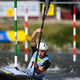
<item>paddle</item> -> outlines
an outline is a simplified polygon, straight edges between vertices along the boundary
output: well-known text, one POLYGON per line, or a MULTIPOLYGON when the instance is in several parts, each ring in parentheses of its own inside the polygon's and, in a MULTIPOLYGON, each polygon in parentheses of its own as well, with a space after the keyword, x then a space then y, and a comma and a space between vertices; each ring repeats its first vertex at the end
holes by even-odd
MULTIPOLYGON (((50 0, 45 0, 45 4, 43 17, 41 28, 41 32, 39 37, 38 48, 36 58, 35 63, 37 63, 37 59, 39 50, 40 43, 42 35, 42 31, 44 23, 45 18, 49 8, 50 4, 50 0)), ((34 78, 35 71, 36 69, 34 68, 33 76, 34 78)))

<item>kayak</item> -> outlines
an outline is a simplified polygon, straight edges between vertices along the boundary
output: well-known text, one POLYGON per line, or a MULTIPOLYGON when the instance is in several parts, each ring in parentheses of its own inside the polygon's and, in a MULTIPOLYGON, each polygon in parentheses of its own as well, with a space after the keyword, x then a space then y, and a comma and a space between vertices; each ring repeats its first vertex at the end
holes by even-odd
POLYGON ((38 80, 40 79, 30 77, 23 75, 16 75, 8 74, 4 74, 0 73, 0 80, 38 80))
POLYGON ((42 80, 40 79, 27 76, 27 73, 24 72, 16 69, 12 67, 8 67, 6 68, 0 68, 0 80, 42 80))

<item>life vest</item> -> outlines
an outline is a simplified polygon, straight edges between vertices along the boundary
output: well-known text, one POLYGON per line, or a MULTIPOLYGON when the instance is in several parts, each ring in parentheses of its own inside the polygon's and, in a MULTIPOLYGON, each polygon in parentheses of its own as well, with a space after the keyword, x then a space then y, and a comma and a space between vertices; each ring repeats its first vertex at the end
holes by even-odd
MULTIPOLYGON (((29 76, 33 76, 34 68, 33 62, 35 62, 36 58, 37 50, 33 55, 27 68, 28 77, 29 76)), ((46 60, 50 60, 51 59, 47 56, 42 58, 39 57, 39 54, 37 58, 38 67, 40 68, 46 60)), ((35 72, 35 76, 40 76, 41 77, 43 75, 39 74, 41 75, 37 75, 35 72)))

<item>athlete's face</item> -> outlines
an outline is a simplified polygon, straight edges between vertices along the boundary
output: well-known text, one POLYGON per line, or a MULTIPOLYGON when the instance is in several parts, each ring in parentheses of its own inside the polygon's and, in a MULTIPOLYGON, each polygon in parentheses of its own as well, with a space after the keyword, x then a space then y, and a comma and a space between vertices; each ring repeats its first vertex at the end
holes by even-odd
POLYGON ((41 59, 44 55, 45 55, 47 51, 45 50, 39 50, 38 54, 41 59))

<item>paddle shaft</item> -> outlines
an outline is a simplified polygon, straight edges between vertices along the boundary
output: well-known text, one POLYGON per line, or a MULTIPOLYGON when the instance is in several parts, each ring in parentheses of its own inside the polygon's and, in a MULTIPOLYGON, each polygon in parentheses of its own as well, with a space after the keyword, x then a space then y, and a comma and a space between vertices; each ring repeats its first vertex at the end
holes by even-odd
POLYGON ((35 62, 36 64, 37 60, 39 49, 40 44, 42 35, 42 31, 44 23, 45 17, 47 15, 44 15, 43 18, 41 29, 41 31, 38 44, 38 48, 36 58, 35 62))
MULTIPOLYGON (((43 17, 41 29, 41 31, 38 44, 38 50, 37 51, 35 63, 37 63, 37 60, 39 49, 40 44, 42 35, 42 31, 44 23, 45 18, 49 8, 50 4, 50 0, 45 0, 45 4, 43 17)), ((36 68, 34 67, 33 77, 34 77, 36 68)))
MULTIPOLYGON (((38 44, 38 48, 36 58, 35 63, 37 63, 37 60, 39 49, 40 44, 42 35, 42 31, 44 23, 44 22, 46 15, 44 13, 43 17, 42 26, 41 27, 41 31, 38 44)), ((33 76, 34 78, 36 68, 34 68, 34 71, 33 76)), ((45 9, 44 10, 45 12, 45 9)))

